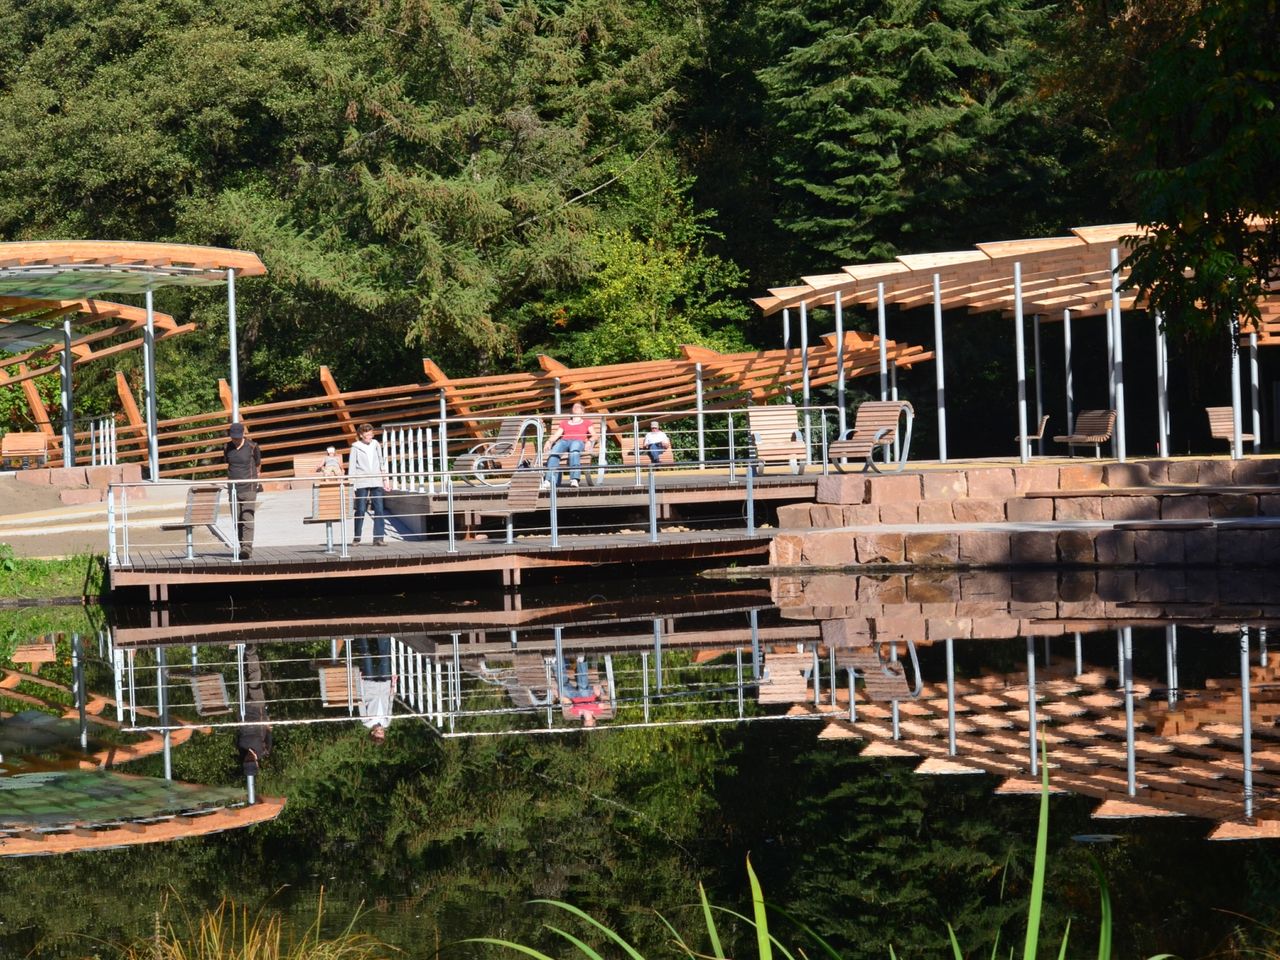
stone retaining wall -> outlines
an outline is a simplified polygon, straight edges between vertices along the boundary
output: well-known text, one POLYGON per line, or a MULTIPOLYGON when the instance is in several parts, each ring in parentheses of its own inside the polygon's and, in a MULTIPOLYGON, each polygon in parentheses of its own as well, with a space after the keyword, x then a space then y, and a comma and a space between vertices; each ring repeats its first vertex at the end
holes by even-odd
MULTIPOLYGON (((62 503, 69 505, 102 502, 109 485, 113 483, 142 483, 142 466, 136 462, 114 466, 90 467, 56 467, 20 470, 15 473, 17 482, 39 486, 51 486, 59 490, 62 503)), ((130 499, 145 497, 145 488, 138 487, 130 490, 130 499)))

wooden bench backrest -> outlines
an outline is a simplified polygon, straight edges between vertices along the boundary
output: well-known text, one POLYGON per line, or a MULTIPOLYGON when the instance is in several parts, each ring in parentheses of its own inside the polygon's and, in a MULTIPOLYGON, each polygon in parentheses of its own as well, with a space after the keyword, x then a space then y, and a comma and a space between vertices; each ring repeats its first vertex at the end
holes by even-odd
POLYGON ((0 441, 0 455, 7 457, 32 456, 46 456, 48 448, 48 439, 45 434, 37 432, 9 432, 0 441))
POLYGON ((317 665, 323 707, 341 708, 348 707, 349 701, 353 705, 358 705, 361 699, 360 691, 361 673, 358 667, 352 666, 349 671, 345 663, 333 662, 325 662, 317 665))
POLYGON ((214 525, 217 520, 222 487, 213 485, 202 485, 189 488, 186 505, 184 524, 193 526, 202 525, 214 525))
POLYGON ((748 408, 749 429, 757 438, 758 445, 763 448, 795 444, 795 435, 799 428, 796 409, 790 405, 748 408))
POLYGON ((201 673, 191 675, 190 679, 197 715, 202 716, 225 714, 231 712, 224 677, 218 673, 201 673))
POLYGON ((1109 439, 1113 429, 1116 415, 1114 410, 1089 410, 1080 412, 1076 417, 1072 431, 1074 435, 1089 436, 1104 436, 1109 439))
POLYGON ((910 408, 910 404, 904 401, 866 401, 858 407, 855 418, 854 429, 855 434, 866 434, 873 435, 883 427, 887 431, 881 438, 880 443, 891 443, 896 439, 899 422, 903 411, 910 408))
POLYGON ((509 485, 506 503, 506 508, 512 513, 534 512, 537 508, 543 476, 540 470, 526 469, 516 471, 509 485))
POLYGON ((1207 407, 1206 412, 1209 423, 1211 436, 1216 439, 1226 440, 1230 441, 1234 439, 1234 425, 1233 408, 1229 406, 1223 407, 1207 407))
MULTIPOLYGON (((301 478, 305 478, 319 475, 324 462, 328 459, 328 455, 324 453, 308 453, 293 456, 293 476, 301 478)), ((338 453, 336 456, 340 465, 340 472, 345 475, 345 466, 342 454, 338 453)))
POLYGON ((326 521, 335 522, 342 519, 344 512, 343 480, 337 478, 316 482, 313 486, 312 511, 311 519, 315 521, 326 521))

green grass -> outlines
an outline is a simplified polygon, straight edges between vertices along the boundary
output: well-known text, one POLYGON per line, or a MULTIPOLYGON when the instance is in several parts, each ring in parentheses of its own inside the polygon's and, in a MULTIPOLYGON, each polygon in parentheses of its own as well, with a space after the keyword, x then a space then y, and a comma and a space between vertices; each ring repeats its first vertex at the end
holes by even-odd
POLYGON ((9 544, 0 543, 0 598, 33 600, 72 597, 101 597, 105 586, 104 568, 101 555, 86 554, 50 560, 40 560, 15 557, 9 544))

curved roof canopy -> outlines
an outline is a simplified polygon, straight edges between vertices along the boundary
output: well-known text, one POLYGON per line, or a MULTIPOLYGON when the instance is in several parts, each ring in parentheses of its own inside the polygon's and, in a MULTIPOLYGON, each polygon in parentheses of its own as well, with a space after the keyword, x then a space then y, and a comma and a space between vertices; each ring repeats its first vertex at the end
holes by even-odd
POLYGON ((140 294, 165 287, 221 285, 231 269, 240 277, 264 275, 267 270, 255 253, 220 248, 179 244, 118 241, 33 241, 0 244, 0 296, 48 300, 70 300, 96 297, 106 293, 140 294))

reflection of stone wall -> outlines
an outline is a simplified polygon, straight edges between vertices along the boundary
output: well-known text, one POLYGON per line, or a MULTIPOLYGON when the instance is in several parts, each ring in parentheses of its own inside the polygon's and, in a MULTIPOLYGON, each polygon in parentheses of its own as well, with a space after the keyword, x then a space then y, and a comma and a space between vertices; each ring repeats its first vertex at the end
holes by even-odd
POLYGON ((838 622, 839 627, 823 625, 823 638, 840 636, 840 645, 853 645, 888 639, 910 639, 919 642, 966 638, 998 639, 1019 636, 1050 636, 1122 625, 1158 624, 1175 617, 1182 623, 1280 623, 1280 598, 1273 598, 1269 573, 1216 575, 1210 571, 1152 570, 1065 571, 1039 571, 1013 575, 982 570, 944 574, 830 575, 778 577, 772 581, 774 599, 784 619, 838 622), (1195 577, 1195 592, 1188 592, 1187 576, 1195 577))
POLYGON ((1273 460, 1256 458, 1234 462, 1226 459, 983 467, 887 475, 835 475, 819 478, 815 503, 779 507, 779 533, 770 555, 774 566, 909 565, 919 567, 1030 565, 1260 565, 1280 562, 1280 529, 1271 518, 1280 517, 1280 487, 1273 486, 1280 464, 1273 460))

